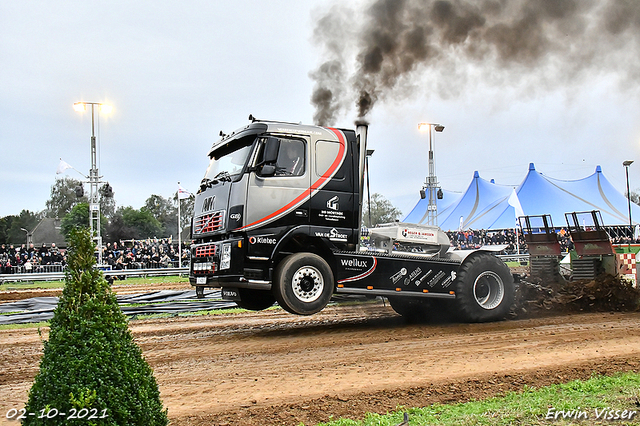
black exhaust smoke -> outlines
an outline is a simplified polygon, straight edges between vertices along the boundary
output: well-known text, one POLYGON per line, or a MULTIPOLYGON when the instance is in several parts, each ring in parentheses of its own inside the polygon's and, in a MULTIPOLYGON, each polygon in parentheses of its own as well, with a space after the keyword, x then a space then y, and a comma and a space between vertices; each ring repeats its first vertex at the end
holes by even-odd
POLYGON ((319 20, 314 32, 314 40, 322 46, 326 60, 309 76, 315 81, 312 102, 316 109, 314 120, 318 125, 333 125, 338 117, 355 105, 358 117, 365 118, 377 102, 387 98, 402 99, 426 89, 445 98, 456 96, 473 83, 483 82, 499 86, 507 84, 525 88, 529 92, 581 83, 600 72, 617 72, 623 81, 635 83, 640 65, 640 1, 629 0, 374 0, 365 8, 363 16, 343 6, 335 6, 319 20))

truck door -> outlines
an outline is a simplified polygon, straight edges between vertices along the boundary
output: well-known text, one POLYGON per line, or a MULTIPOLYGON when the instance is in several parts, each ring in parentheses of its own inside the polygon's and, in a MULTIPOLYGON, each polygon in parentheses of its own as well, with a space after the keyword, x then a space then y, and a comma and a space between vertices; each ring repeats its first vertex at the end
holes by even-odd
POLYGON ((245 215, 244 230, 254 234, 260 229, 264 229, 266 237, 279 238, 275 233, 283 232, 295 226, 309 224, 309 208, 311 177, 309 162, 309 140, 303 137, 278 137, 268 136, 259 141, 253 171, 249 177, 245 215))

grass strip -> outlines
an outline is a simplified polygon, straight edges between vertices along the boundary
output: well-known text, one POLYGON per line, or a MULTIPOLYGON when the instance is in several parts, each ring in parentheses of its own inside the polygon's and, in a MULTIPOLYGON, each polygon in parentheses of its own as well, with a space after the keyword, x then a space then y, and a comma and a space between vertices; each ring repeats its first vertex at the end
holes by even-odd
POLYGON ((584 425, 613 423, 622 424, 640 424, 640 373, 621 373, 610 376, 595 375, 587 381, 576 381, 539 388, 525 386, 521 392, 510 392, 503 396, 479 401, 446 405, 436 404, 423 408, 408 408, 398 407, 398 411, 387 415, 369 414, 363 420, 339 419, 325 423, 321 423, 316 426, 394 426, 402 423, 405 411, 409 414, 409 425, 467 426, 476 425, 506 426, 511 425, 584 425))

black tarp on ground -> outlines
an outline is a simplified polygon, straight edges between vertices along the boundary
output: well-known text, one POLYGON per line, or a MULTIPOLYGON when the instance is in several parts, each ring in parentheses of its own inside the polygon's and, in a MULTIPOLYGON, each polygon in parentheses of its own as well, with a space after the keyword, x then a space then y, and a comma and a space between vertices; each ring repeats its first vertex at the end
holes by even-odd
MULTIPOLYGON (((221 294, 220 290, 205 292, 205 296, 202 300, 196 297, 195 290, 180 291, 163 290, 149 293, 117 295, 118 302, 123 312, 129 316, 157 313, 171 313, 192 312, 206 310, 232 308, 237 307, 235 302, 221 300, 221 294), (134 306, 123 306, 123 305, 141 304, 134 306)), ((0 304, 0 324, 15 324, 37 322, 50 320, 53 316, 53 312, 58 302, 58 297, 37 297, 19 301, 0 304)))

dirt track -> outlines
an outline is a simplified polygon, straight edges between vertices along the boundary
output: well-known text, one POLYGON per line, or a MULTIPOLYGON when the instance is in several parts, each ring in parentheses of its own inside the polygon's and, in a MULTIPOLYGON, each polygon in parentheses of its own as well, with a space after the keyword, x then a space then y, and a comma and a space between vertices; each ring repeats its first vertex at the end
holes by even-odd
MULTIPOLYGON (((360 418, 368 411, 383 412, 395 410, 397 405, 422 406, 438 402, 463 401, 521 389, 524 384, 536 386, 588 377, 594 372, 609 373, 617 371, 640 370, 640 313, 607 313, 571 315, 485 324, 430 324, 408 325, 387 306, 375 304, 331 307, 312 317, 297 317, 278 310, 255 313, 133 321, 130 328, 154 370, 173 425, 283 425, 312 424, 341 416, 360 418)), ((36 329, 0 331, 0 424, 7 409, 23 407, 32 380, 37 371, 42 347, 36 329)))

